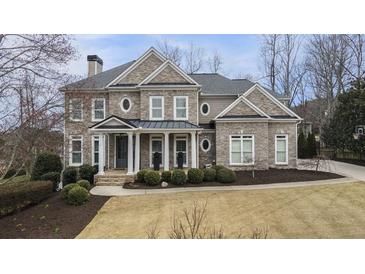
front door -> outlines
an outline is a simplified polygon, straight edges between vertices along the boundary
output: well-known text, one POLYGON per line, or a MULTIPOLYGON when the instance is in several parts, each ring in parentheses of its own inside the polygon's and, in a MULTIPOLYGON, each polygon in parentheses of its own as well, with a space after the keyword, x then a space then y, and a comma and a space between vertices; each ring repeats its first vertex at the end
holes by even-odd
POLYGON ((116 136, 116 168, 127 168, 128 150, 128 140, 127 136, 116 136))

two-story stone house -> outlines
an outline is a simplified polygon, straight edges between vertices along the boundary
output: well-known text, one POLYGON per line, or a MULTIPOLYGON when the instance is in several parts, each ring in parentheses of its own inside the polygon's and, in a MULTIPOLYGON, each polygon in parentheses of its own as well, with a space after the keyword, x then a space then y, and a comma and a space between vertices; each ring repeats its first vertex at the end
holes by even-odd
POLYGON ((218 74, 188 74, 163 56, 155 48, 151 48, 138 59, 106 71, 102 71, 103 62, 97 55, 88 56, 88 78, 66 86, 60 89, 65 95, 65 166, 78 166, 84 164, 99 165, 99 175, 108 169, 125 169, 130 176, 141 169, 152 166, 152 155, 156 152, 162 153, 161 168, 167 170, 176 167, 178 153, 183 152, 184 167, 202 167, 207 164, 217 163, 235 169, 266 169, 270 167, 283 168, 296 168, 297 152, 297 125, 301 119, 286 106, 287 98, 272 93, 259 85, 244 79, 230 79, 218 74))

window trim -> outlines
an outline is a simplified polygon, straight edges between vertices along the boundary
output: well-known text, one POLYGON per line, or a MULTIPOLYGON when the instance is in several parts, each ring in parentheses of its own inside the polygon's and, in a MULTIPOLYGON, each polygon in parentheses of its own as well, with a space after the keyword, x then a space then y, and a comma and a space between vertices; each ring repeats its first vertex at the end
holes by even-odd
POLYGON ((160 168, 164 166, 164 153, 165 155, 164 148, 164 139, 162 135, 156 134, 150 134, 149 151, 149 155, 150 167, 153 167, 153 162, 152 147, 152 143, 153 139, 157 140, 157 139, 161 141, 162 145, 162 151, 160 168))
POLYGON ((103 97, 99 98, 93 98, 92 101, 92 120, 93 122, 97 122, 101 121, 105 119, 105 111, 106 113, 105 107, 106 103, 105 105, 105 98, 101 98, 103 97), (96 119, 95 116, 95 101, 97 100, 102 100, 103 102, 103 118, 100 118, 96 119))
POLYGON ((210 112, 210 107, 209 103, 205 102, 202 102, 204 103, 201 103, 200 107, 200 111, 201 115, 206 116, 208 116, 210 112), (203 105, 207 105, 208 107, 208 112, 207 113, 203 113, 203 105))
POLYGON ((154 96, 154 95, 149 97, 149 104, 150 120, 164 120, 164 96, 154 96), (157 99, 157 98, 161 99, 161 103, 162 117, 160 118, 153 118, 152 113, 153 115, 153 109, 160 109, 158 108, 153 108, 152 105, 152 101, 153 99, 157 99))
POLYGON ((76 122, 80 122, 83 121, 83 102, 82 98, 71 98, 69 101, 69 109, 70 117, 70 121, 76 122), (78 99, 81 103, 81 118, 79 119, 74 119, 72 114, 73 108, 73 101, 78 101, 78 99))
POLYGON ((189 97, 187 96, 174 96, 173 109, 174 107, 174 120, 188 120, 189 114, 189 97), (181 118, 177 118, 177 114, 176 101, 178 99, 185 99, 186 103, 186 108, 185 106, 186 112, 186 117, 181 118))
POLYGON ((188 167, 189 165, 189 139, 187 134, 183 134, 177 135, 175 133, 174 138, 174 147, 173 151, 174 163, 174 167, 177 167, 177 163, 176 146, 176 141, 180 139, 185 139, 186 141, 186 164, 182 166, 184 167, 188 167))
POLYGON ((100 144, 101 140, 100 135, 92 135, 92 165, 94 166, 99 164, 100 160, 100 144), (98 163, 95 162, 95 139, 98 139, 99 143, 98 154, 98 163))
POLYGON ((123 112, 127 113, 131 110, 132 106, 132 103, 130 98, 128 97, 124 97, 120 102, 120 107, 123 112), (123 104, 124 100, 128 100, 129 102, 129 108, 127 109, 124 108, 123 104))
POLYGON ((83 136, 81 135, 70 135, 69 138, 69 166, 79 166, 83 165, 83 136), (74 141, 81 141, 81 163, 73 163, 72 158, 73 151, 72 148, 72 142, 74 141))
POLYGON ((200 147, 203 152, 209 152, 211 148, 211 141, 207 138, 203 138, 205 139, 202 139, 200 143, 200 147), (208 141, 209 146, 207 147, 209 148, 205 149, 203 147, 203 143, 205 140, 208 141))
POLYGON ((288 165, 288 134, 275 134, 275 165, 288 165), (278 138, 277 137, 280 136, 284 136, 286 137, 281 139, 285 139, 286 143, 286 161, 284 162, 278 162, 277 159, 277 142, 278 138))
POLYGON ((229 164, 233 166, 253 166, 255 163, 255 138, 254 134, 231 134, 233 135, 229 135, 229 164), (243 137, 251 137, 252 143, 251 145, 252 149, 252 162, 248 163, 242 163, 243 149, 243 137), (241 155, 241 162, 239 163, 233 163, 232 160, 232 137, 240 137, 240 143, 241 147, 240 151, 241 155))

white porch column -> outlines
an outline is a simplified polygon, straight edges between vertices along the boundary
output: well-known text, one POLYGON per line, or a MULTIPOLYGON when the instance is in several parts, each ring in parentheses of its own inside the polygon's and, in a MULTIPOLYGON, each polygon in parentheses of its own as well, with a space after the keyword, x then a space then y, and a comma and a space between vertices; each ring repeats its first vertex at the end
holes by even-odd
POLYGON ((128 132, 128 156, 127 175, 133 175, 133 132, 128 132))
POLYGON ((170 133, 166 132, 164 134, 164 170, 167 171, 169 170, 169 134, 170 133))
POLYGON ((105 157, 105 138, 104 134, 100 134, 102 135, 99 135, 99 156, 98 171, 98 175, 104 175, 105 157))
POLYGON ((191 157, 192 161, 191 162, 191 166, 192 168, 196 168, 197 166, 196 161, 197 157, 196 150, 196 132, 194 131, 195 132, 191 132, 191 157))
POLYGON ((140 167, 140 133, 138 132, 136 132, 135 139, 135 158, 134 169, 134 173, 137 173, 139 171, 140 167))

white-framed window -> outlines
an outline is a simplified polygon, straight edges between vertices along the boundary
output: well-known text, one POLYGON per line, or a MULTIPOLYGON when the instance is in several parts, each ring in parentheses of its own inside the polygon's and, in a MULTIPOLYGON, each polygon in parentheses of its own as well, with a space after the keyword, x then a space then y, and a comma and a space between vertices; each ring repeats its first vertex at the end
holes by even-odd
POLYGON ((150 96, 150 120, 163 120, 164 118, 164 97, 162 96, 150 96))
POLYGON ((80 98, 72 98, 74 99, 70 99, 69 109, 70 113, 70 120, 73 121, 82 121, 83 119, 83 106, 82 99, 80 98))
POLYGON ((161 157, 160 163, 160 167, 162 167, 163 163, 164 156, 164 152, 163 150, 164 144, 162 136, 157 136, 151 135, 150 138, 150 166, 153 167, 153 156, 155 152, 156 152, 160 153, 161 157))
POLYGON ((202 115, 207 116, 210 112, 210 105, 207 103, 205 102, 201 104, 200 111, 202 115))
POLYGON ((204 140, 203 138, 200 144, 200 148, 201 146, 202 151, 207 152, 210 150, 211 146, 210 140, 206 138, 204 140))
POLYGON ((129 112, 131 108, 132 104, 130 99, 127 97, 126 97, 122 99, 120 103, 120 106, 123 112, 129 112))
POLYGON ((254 136, 252 135, 231 135, 230 138, 230 164, 233 165, 253 165, 254 163, 254 136))
POLYGON ((83 136, 70 136, 70 154, 69 165, 72 166, 79 166, 83 164, 83 136))
POLYGON ((174 120, 187 120, 188 118, 188 96, 174 96, 174 120))
POLYGON ((279 134, 281 135, 275 135, 275 164, 280 165, 287 165, 288 163, 288 135, 284 134, 279 134))
POLYGON ((92 121, 100 121, 104 119, 105 119, 105 98, 93 98, 92 101, 92 121))
POLYGON ((186 167, 188 166, 188 136, 186 135, 175 135, 174 138, 174 166, 177 166, 177 160, 179 152, 182 152, 183 154, 183 166, 186 167))
POLYGON ((98 165, 99 163, 99 155, 100 147, 100 136, 96 135, 93 135, 92 138, 92 165, 98 165))

